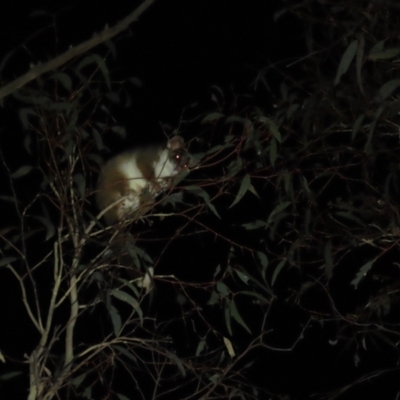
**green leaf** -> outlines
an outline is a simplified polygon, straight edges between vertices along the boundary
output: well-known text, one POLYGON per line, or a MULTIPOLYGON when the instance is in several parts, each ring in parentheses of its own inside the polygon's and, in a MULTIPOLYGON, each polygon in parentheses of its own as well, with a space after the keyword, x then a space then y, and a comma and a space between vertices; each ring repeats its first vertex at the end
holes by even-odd
POLYGON ((275 207, 275 208, 271 213, 268 218, 267 223, 270 224, 273 220, 275 215, 276 215, 283 211, 291 202, 289 201, 285 201, 287 202, 284 202, 275 207))
POLYGON ((283 174, 285 192, 286 192, 288 196, 292 198, 293 196, 293 189, 292 174, 288 173, 290 172, 285 171, 284 176, 283 174))
POLYGON ((292 11, 291 7, 285 7, 283 8, 282 8, 273 14, 273 19, 275 23, 278 19, 279 19, 284 15, 292 11))
POLYGON ((112 295, 116 298, 130 305, 134 308, 135 308, 139 307, 139 305, 136 299, 135 299, 130 295, 125 292, 118 289, 112 289, 111 291, 111 295, 112 295))
POLYGON ((114 306, 110 305, 108 309, 111 319, 114 331, 115 336, 118 337, 120 334, 121 327, 122 323, 120 315, 118 311, 114 306))
POLYGON ((82 174, 80 173, 78 173, 73 176, 73 180, 74 182, 77 186, 79 194, 83 200, 85 197, 85 180, 82 174))
POLYGON ((346 73, 355 55, 356 54, 358 41, 354 40, 347 48, 343 55, 339 65, 338 69, 334 83, 336 86, 340 81, 340 79, 343 74, 346 73))
MULTIPOLYGON (((141 248, 139 247, 135 247, 135 249, 140 258, 145 261, 148 264, 152 266, 154 265, 152 258, 141 248)), ((131 235, 132 239, 134 238, 131 235)))
POLYGON ((259 117, 259 122, 263 123, 268 129, 272 134, 274 138, 275 138, 277 142, 281 143, 281 135, 279 131, 279 129, 275 122, 271 119, 263 115, 259 117))
POLYGON ((35 104, 41 106, 45 108, 49 107, 49 105, 53 104, 52 100, 48 97, 43 95, 42 96, 37 94, 26 95, 22 95, 20 91, 15 91, 12 93, 13 97, 14 97, 23 102, 30 104, 35 104))
POLYGON ((260 196, 259 195, 252 184, 251 183, 248 190, 259 199, 260 199, 260 196))
POLYGON ((268 299, 256 292, 246 291, 241 291, 237 293, 247 296, 250 296, 255 298, 261 301, 262 304, 268 304, 268 299))
POLYGON ((400 79, 393 79, 383 84, 379 91, 379 97, 382 101, 384 100, 394 92, 400 85, 400 79))
POLYGON ((255 220, 255 221, 248 223, 240 225, 245 228, 247 230, 252 230, 261 228, 265 228, 267 225, 265 221, 259 220, 255 220))
POLYGON ((207 116, 203 118, 201 122, 202 124, 210 122, 212 122, 216 121, 225 116, 224 114, 218 112, 214 112, 207 115, 207 116))
POLYGON ((89 385, 88 387, 86 387, 82 394, 82 397, 89 400, 92 400, 92 389, 89 385))
POLYGON ((243 282, 244 282, 247 286, 250 279, 247 275, 236 269, 234 271, 243 282))
POLYGON ((137 298, 139 298, 140 295, 138 290, 137 287, 127 280, 122 278, 119 279, 119 280, 132 291, 137 298))
MULTIPOLYGON (((243 275, 247 281, 250 281, 256 285, 264 291, 271 295, 272 295, 272 291, 262 283, 261 283, 259 279, 257 279, 249 273, 249 271, 242 269, 243 272, 240 271, 243 275)), ((264 274, 265 276, 265 271, 264 274)), ((236 272, 236 269, 235 270, 236 272)), ((265 281, 265 278, 264 279, 265 281)))
POLYGON ((11 371, 13 372, 8 372, 1 375, 0 376, 0 380, 3 381, 9 380, 14 378, 22 374, 22 371, 11 371))
POLYGON ((137 247, 132 243, 129 241, 127 241, 124 245, 124 247, 128 252, 129 255, 133 261, 133 263, 138 269, 141 264, 137 251, 137 247))
POLYGON ((209 380, 215 385, 217 385, 219 380, 221 379, 221 377, 219 373, 215 373, 214 375, 208 377, 209 380))
POLYGON ((233 318, 245 329, 247 330, 247 332, 251 334, 251 331, 245 323, 238 311, 235 303, 233 299, 230 302, 229 306, 230 308, 230 313, 233 318))
POLYGON ((395 57, 399 55, 400 53, 400 48, 396 47, 398 48, 390 48, 381 50, 381 51, 372 52, 371 51, 367 57, 368 59, 373 61, 380 60, 390 59, 395 57))
POLYGON ((120 97, 119 93, 115 92, 110 92, 106 95, 107 99, 108 99, 114 103, 119 104, 121 100, 120 97))
POLYGON ((207 192, 204 191, 204 190, 199 187, 195 186, 186 186, 185 189, 186 191, 191 192, 197 196, 202 198, 205 202, 209 209, 219 218, 221 218, 220 217, 217 211, 214 206, 210 201, 210 197, 207 192))
POLYGON ((49 239, 55 235, 56 230, 54 225, 48 218, 40 216, 34 216, 33 218, 39 221, 45 226, 46 230, 46 234, 45 241, 49 240, 49 239))
POLYGON ((84 373, 80 375, 72 380, 72 385, 75 387, 77 387, 83 382, 87 375, 88 374, 84 373))
POLYGON ((233 207, 236 204, 240 201, 248 190, 251 185, 251 179, 249 175, 247 173, 243 178, 237 195, 234 201, 230 206, 229 208, 233 207))
MULTIPOLYGON (((228 338, 224 337, 223 336, 223 341, 226 348, 230 357, 232 358, 235 357, 235 352, 232 343, 228 338)), ((233 397, 229 397, 230 400, 233 397)))
POLYGON ((13 57, 17 49, 20 49, 17 47, 13 50, 12 50, 5 55, 4 58, 1 59, 0 67, 0 71, 2 71, 7 64, 9 60, 13 57))
POLYGON ((271 286, 273 286, 280 272, 285 264, 286 264, 287 260, 286 259, 282 259, 284 260, 281 260, 275 269, 273 273, 272 279, 271 282, 271 286))
POLYGON ((226 118, 226 124, 233 123, 237 122, 242 124, 245 126, 246 126, 251 122, 247 119, 236 115, 232 115, 226 118))
POLYGON ((268 258, 266 254, 260 251, 256 251, 258 252, 256 253, 260 261, 262 268, 262 269, 261 273, 265 281, 266 277, 265 279, 266 270, 268 266, 268 258))
POLYGON ((33 132, 30 131, 26 132, 23 142, 24 147, 28 154, 32 155, 32 133, 33 132))
POLYGON ((215 291, 214 290, 211 294, 209 301, 208 300, 207 305, 213 305, 218 303, 219 301, 219 296, 217 292, 215 291))
POLYGON ((59 81, 69 93, 72 89, 72 81, 70 77, 65 73, 61 72, 55 72, 57 73, 53 74, 51 78, 59 81))
POLYGON ((121 346, 117 345, 112 345, 112 349, 113 347, 118 353, 122 354, 134 362, 135 362, 136 365, 139 365, 137 358, 130 352, 125 348, 121 346))
POLYGON ((33 116, 37 117, 37 113, 31 108, 23 108, 19 110, 19 117, 24 128, 24 129, 28 130, 30 128, 29 117, 29 116, 33 116))
POLYGON ((357 273, 355 278, 351 281, 351 283, 355 288, 356 289, 362 278, 366 276, 368 272, 372 267, 375 261, 376 260, 371 260, 364 264, 361 268, 357 273))
POLYGON ((371 54, 385 50, 384 49, 385 39, 376 43, 371 49, 369 53, 370 54, 371 54))
POLYGON ((289 121, 290 120, 296 111, 300 108, 300 104, 294 103, 295 104, 291 104, 287 109, 286 113, 286 117, 289 121))
POLYGON ((220 273, 221 269, 221 267, 219 263, 216 268, 213 277, 214 275, 214 278, 220 273))
POLYGON ((295 259, 296 251, 299 251, 299 243, 298 241, 294 241, 290 247, 289 251, 287 251, 287 259, 288 263, 292 266, 296 266, 296 261, 295 259))
POLYGON ((77 67, 77 71, 79 71, 86 66, 93 63, 98 65, 103 74, 105 80, 108 87, 109 89, 110 87, 110 78, 108 69, 104 59, 98 55, 96 54, 90 54, 81 61, 77 67))
MULTIPOLYGON (((56 103, 52 103, 48 105, 48 109, 50 110, 57 111, 70 111, 72 108, 73 107, 71 103, 67 102, 58 102, 56 103)), ((75 114, 72 116, 71 117, 72 113, 71 112, 69 124, 71 126, 75 126, 75 123, 77 119, 75 114)))
POLYGON ((241 158, 239 157, 234 160, 227 166, 227 170, 225 176, 225 178, 227 178, 235 176, 238 172, 242 170, 243 166, 243 162, 241 158))
POLYGON ((108 48, 108 49, 112 55, 114 59, 114 61, 117 57, 117 52, 116 47, 113 41, 109 39, 102 43, 108 48))
POLYGON ((13 197, 9 196, 0 196, 0 200, 14 203, 15 201, 15 199, 13 197))
POLYGON ((361 33, 359 37, 359 41, 357 49, 356 64, 356 68, 357 80, 360 90, 361 93, 364 93, 362 80, 361 71, 363 60, 364 53, 365 41, 363 33, 361 33))
POLYGON ((16 257, 5 257, 1 259, 0 260, 0 267, 6 266, 7 265, 13 262, 19 258, 16 257))
POLYGON ((222 282, 218 281, 216 285, 217 291, 223 295, 223 296, 227 296, 229 294, 229 290, 227 286, 222 282))
POLYGON ((269 129, 273 135, 277 142, 281 143, 281 135, 277 125, 271 120, 269 120, 269 126, 268 124, 269 129))
POLYGON ((367 141, 364 147, 364 152, 368 154, 372 154, 372 144, 371 146, 373 134, 374 132, 379 119, 386 107, 385 104, 382 104, 375 113, 374 119, 370 125, 369 128, 368 136, 367 141))
POLYGON ((32 169, 32 166, 26 165, 19 168, 19 169, 12 174, 11 173, 11 178, 16 179, 17 179, 24 176, 29 173, 32 169))
POLYGON ((173 352, 166 351, 166 355, 172 360, 175 362, 183 377, 187 376, 186 375, 186 372, 181 361, 176 354, 172 353, 173 352))
POLYGON ((97 271, 92 274, 91 274, 89 282, 91 284, 93 282, 105 282, 105 281, 104 277, 102 273, 98 271, 97 271))
POLYGON ((231 147, 231 145, 227 144, 221 145, 221 144, 213 147, 206 152, 205 155, 210 155, 225 149, 229 147, 231 147))
POLYGON ((364 222, 359 218, 354 215, 353 213, 349 212, 339 211, 341 212, 336 212, 335 215, 342 217, 357 223, 359 225, 363 227, 365 227, 366 226, 364 222))
POLYGON ((93 128, 92 129, 92 133, 97 150, 101 151, 102 150, 103 150, 105 146, 104 146, 102 137, 101 136, 97 129, 93 128))
POLYGON ((130 400, 129 398, 124 395, 117 393, 115 393, 119 400, 130 400))
POLYGON ((311 191, 309 187, 308 182, 305 176, 301 176, 300 183, 304 192, 305 192, 307 196, 310 200, 314 200, 314 195, 312 191, 311 191))
POLYGON ((116 125, 115 125, 111 127, 111 131, 115 133, 121 137, 123 139, 127 138, 126 137, 126 128, 122 126, 116 125))
POLYGON ((117 289, 113 289, 112 291, 111 289, 111 295, 112 295, 116 298, 132 306, 133 310, 134 308, 138 314, 140 318, 142 323, 143 323, 143 313, 137 300, 135 299, 130 295, 123 291, 117 289))
POLYGON ((135 77, 131 77, 126 80, 131 83, 135 86, 139 88, 143 87, 143 83, 138 77, 134 76, 135 77))
POLYGON ((360 115, 354 123, 353 125, 351 139, 353 141, 360 128, 361 125, 365 117, 364 113, 363 115, 360 115))
POLYGON ((206 343, 206 337, 204 337, 199 341, 196 351, 196 357, 200 355, 203 351, 205 347, 206 343))
POLYGON ((173 193, 162 198, 161 203, 162 206, 164 206, 168 204, 170 204, 175 208, 176 205, 179 204, 183 203, 183 193, 181 192, 177 192, 179 193, 173 193))

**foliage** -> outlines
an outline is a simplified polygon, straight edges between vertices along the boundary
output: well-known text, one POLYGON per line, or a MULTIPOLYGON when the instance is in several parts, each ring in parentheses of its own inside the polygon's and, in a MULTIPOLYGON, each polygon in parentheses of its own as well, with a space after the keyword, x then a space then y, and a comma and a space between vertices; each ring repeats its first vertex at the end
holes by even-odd
MULTIPOLYGON (((220 88, 214 87, 213 108, 204 113, 196 109, 186 110, 180 128, 197 165, 143 216, 127 221, 131 236, 125 257, 110 259, 104 256, 118 231, 103 226, 92 203, 98 172, 110 138, 125 134, 123 127, 115 124, 113 114, 129 95, 129 85, 114 82, 103 57, 90 55, 15 92, 12 103, 26 132, 17 149, 25 154, 23 163, 2 152, 2 162, 9 186, 0 200, 9 218, 1 233, 1 275, 18 284, 19 291, 3 288, 13 305, 23 303, 27 339, 26 360, 19 351, 4 353, 8 369, 0 378, 7 382, 29 374, 29 398, 187 398, 278 398, 289 393, 295 398, 333 389, 325 398, 334 398, 373 378, 395 370, 398 359, 398 270, 399 124, 398 74, 397 3, 385 1, 386 11, 372 1, 365 10, 362 2, 305 2, 286 8, 307 24, 308 57, 297 64, 297 81, 286 80, 280 84, 273 112, 256 105, 256 97, 236 99, 232 107, 220 88), (302 366, 307 362, 298 347, 314 335, 326 339, 326 330, 335 337, 329 343, 350 354, 353 380, 335 381, 324 387, 311 380, 306 393, 297 387, 274 388, 273 361, 287 353, 296 354, 302 366), (141 288, 128 272, 134 267, 142 276, 154 268, 153 289, 141 288), (379 360, 380 369, 365 363, 368 359, 379 360), (359 362, 367 365, 367 373, 356 370, 359 362), (256 372, 270 368, 271 378, 256 372)), ((277 71, 270 67, 261 72, 257 84, 263 97, 266 83, 277 71)))
MULTIPOLYGON (((257 392, 244 380, 237 382, 236 374, 245 367, 239 364, 256 348, 262 346, 263 329, 259 326, 257 335, 249 341, 241 354, 235 355, 234 345, 229 338, 238 327, 251 334, 251 329, 243 317, 238 302, 240 297, 248 297, 267 304, 271 294, 268 284, 248 275, 235 264, 235 252, 246 248, 213 229, 212 224, 223 217, 215 203, 231 191, 237 192, 236 200, 229 194, 228 198, 233 208, 249 191, 256 194, 249 175, 240 176, 243 161, 238 155, 251 146, 250 136, 246 141, 246 132, 237 137, 227 135, 222 143, 191 157, 202 162, 195 169, 206 169, 213 164, 222 170, 211 181, 202 177, 177 187, 172 193, 161 198, 162 208, 156 204, 146 215, 124 222, 131 225, 131 235, 125 257, 113 259, 106 255, 120 227, 115 232, 103 226, 92 203, 101 158, 98 154, 108 149, 103 139, 110 135, 125 135, 124 128, 111 122, 111 108, 121 104, 126 87, 111 81, 105 61, 98 55, 90 55, 73 65, 15 93, 19 105, 19 118, 26 132, 18 150, 27 152, 25 165, 13 167, 13 160, 3 153, 3 164, 8 175, 8 194, 1 199, 9 207, 10 223, 2 235, 3 243, 1 266, 10 272, 19 285, 19 290, 8 294, 17 304, 22 291, 22 301, 29 318, 27 334, 37 331, 27 361, 30 379, 29 398, 48 399, 59 396, 90 398, 121 391, 120 380, 130 379, 136 388, 127 395, 155 396, 168 397, 172 391, 179 397, 191 390, 193 399, 216 395, 224 397, 230 393, 257 392), (230 243, 229 262, 222 270, 213 259, 208 272, 208 280, 193 281, 179 277, 179 267, 167 275, 156 274, 163 264, 177 263, 178 257, 167 253, 169 248, 179 246, 188 238, 192 243, 199 236, 220 236, 219 247, 224 242, 230 243), (152 311, 148 304, 149 290, 136 285, 141 280, 131 278, 128 270, 133 268, 145 272, 155 268, 155 297, 170 296, 162 301, 171 309, 152 311), (187 341, 177 354, 181 329, 186 331, 187 341), (209 320, 217 311, 224 323, 215 325, 209 320), (159 246, 145 245, 149 241, 159 241, 159 246), (260 287, 256 293, 250 289, 254 283, 260 287), (227 161, 227 174, 222 160, 227 161)), ((17 372, 28 373, 24 368, 18 367, 17 372)), ((13 376, 6 374, 2 379, 9 380, 13 376)), ((253 250, 247 247, 248 255, 252 256, 253 250)), ((19 358, 6 353, 6 357, 19 358)))

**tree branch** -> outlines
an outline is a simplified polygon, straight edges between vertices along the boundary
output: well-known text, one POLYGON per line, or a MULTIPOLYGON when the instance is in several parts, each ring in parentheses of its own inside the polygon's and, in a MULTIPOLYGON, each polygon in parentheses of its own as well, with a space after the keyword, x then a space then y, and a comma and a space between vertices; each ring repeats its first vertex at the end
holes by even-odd
POLYGON ((72 47, 67 51, 44 64, 40 64, 32 68, 26 73, 0 89, 0 101, 5 97, 26 84, 43 74, 59 67, 75 57, 106 41, 115 36, 127 28, 132 22, 136 21, 141 14, 154 3, 155 0, 147 0, 124 19, 115 26, 110 28, 106 26, 103 31, 95 35, 90 39, 82 43, 75 47, 72 47))

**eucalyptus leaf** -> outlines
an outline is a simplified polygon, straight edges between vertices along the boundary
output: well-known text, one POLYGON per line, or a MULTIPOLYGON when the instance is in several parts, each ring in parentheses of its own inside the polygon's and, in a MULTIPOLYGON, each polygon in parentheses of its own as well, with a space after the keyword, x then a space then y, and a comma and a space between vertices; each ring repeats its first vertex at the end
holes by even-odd
POLYGON ((11 178, 16 179, 20 178, 26 175, 32 170, 32 166, 26 165, 23 166, 18 169, 18 170, 11 174, 11 178))
POLYGON ((251 334, 251 331, 244 321, 239 313, 235 303, 233 299, 229 302, 230 311, 231 315, 247 332, 251 334))
POLYGON ((231 204, 229 208, 233 207, 236 204, 242 199, 245 194, 249 189, 251 185, 251 179, 249 175, 247 173, 243 178, 237 195, 233 203, 231 204))
POLYGON ((336 85, 340 82, 341 76, 346 73, 349 67, 355 56, 357 49, 358 42, 359 41, 355 40, 354 41, 350 43, 343 55, 339 65, 338 69, 334 83, 336 85))
POLYGON ((45 226, 46 230, 46 234, 45 241, 49 240, 51 238, 55 235, 56 229, 54 225, 49 218, 41 216, 34 216, 35 219, 39 221, 45 226))
POLYGON ((362 278, 364 278, 372 267, 375 262, 375 258, 374 260, 369 261, 363 265, 357 273, 355 277, 351 282, 351 283, 357 290, 358 285, 360 282, 362 278))

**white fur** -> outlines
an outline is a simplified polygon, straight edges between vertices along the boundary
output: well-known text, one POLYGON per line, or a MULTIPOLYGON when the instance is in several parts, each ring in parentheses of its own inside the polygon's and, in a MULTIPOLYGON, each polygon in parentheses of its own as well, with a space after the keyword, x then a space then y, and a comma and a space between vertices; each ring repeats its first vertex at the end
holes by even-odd
POLYGON ((135 211, 140 207, 140 196, 147 193, 154 198, 162 191, 168 188, 171 182, 165 178, 172 178, 178 174, 179 170, 176 165, 175 160, 171 160, 170 155, 170 149, 158 150, 158 161, 153 162, 154 180, 150 181, 144 178, 142 172, 139 168, 137 162, 138 154, 143 150, 139 149, 123 153, 110 160, 104 167, 102 172, 104 177, 113 176, 118 170, 117 178, 127 182, 128 188, 124 193, 120 193, 112 188, 113 182, 107 178, 101 179, 99 190, 106 194, 98 197, 98 205, 100 209, 104 209, 119 198, 124 197, 121 203, 116 206, 117 219, 122 220, 135 211), (110 190, 110 196, 107 197, 107 190, 110 190))
POLYGON ((140 203, 139 198, 136 193, 137 192, 131 192, 128 196, 127 198, 122 201, 121 206, 118 210, 118 215, 120 220, 124 219, 127 216, 134 211, 139 208, 140 203))
MULTIPOLYGON (((145 190, 151 190, 152 188, 148 186, 149 182, 142 176, 142 173, 138 167, 136 157, 131 157, 131 159, 122 161, 116 163, 118 170, 122 172, 128 181, 131 192, 128 197, 123 201, 119 210, 119 215, 121 219, 139 208, 140 203, 138 195, 139 195, 145 190)), ((159 160, 153 163, 155 178, 160 187, 164 189, 167 185, 163 178, 173 177, 177 174, 176 165, 170 158, 168 149, 160 150, 159 160)), ((155 195, 158 193, 152 193, 155 195)))
POLYGON ((155 175, 156 179, 161 178, 172 177, 176 175, 177 173, 176 168, 176 164, 172 161, 170 160, 169 155, 169 151, 170 150, 166 149, 161 152, 159 161, 154 166, 155 175))
POLYGON ((136 163, 136 158, 133 157, 131 160, 127 160, 123 162, 118 165, 118 169, 122 172, 129 182, 129 187, 133 192, 137 193, 141 193, 146 187, 148 183, 147 180, 142 177, 142 173, 138 167, 136 163))

